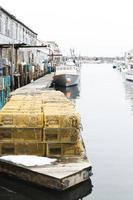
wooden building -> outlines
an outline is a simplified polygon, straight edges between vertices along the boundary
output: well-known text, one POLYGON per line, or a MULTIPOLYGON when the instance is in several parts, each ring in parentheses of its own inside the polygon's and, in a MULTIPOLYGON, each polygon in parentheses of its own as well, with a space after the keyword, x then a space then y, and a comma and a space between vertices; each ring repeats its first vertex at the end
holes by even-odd
MULTIPOLYGON (((0 44, 15 44, 22 43, 30 45, 36 45, 37 41, 37 33, 36 33, 23 23, 17 19, 14 15, 11 14, 7 11, 1 7, 0 8, 0 44)), ((10 57, 11 57, 9 49, 0 49, 0 57, 2 58, 6 58, 8 63, 8 60, 10 63, 11 59, 10 57)), ((24 51, 21 51, 20 53, 21 61, 24 62, 29 60, 24 56, 24 51)), ((33 57, 32 55, 31 57, 33 57)), ((31 50, 30 51, 31 53, 31 50)), ((27 55, 27 52, 26 53, 27 55)))

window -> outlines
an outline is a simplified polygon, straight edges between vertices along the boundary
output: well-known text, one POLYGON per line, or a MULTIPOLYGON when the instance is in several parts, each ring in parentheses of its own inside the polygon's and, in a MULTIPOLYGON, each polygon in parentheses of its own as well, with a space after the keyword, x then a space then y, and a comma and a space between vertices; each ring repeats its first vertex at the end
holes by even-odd
POLYGON ((26 39, 25 40, 27 44, 27 41, 28 31, 26 29, 26 39))
POLYGON ((15 26, 16 30, 16 41, 18 38, 18 26, 17 22, 15 26))
POLYGON ((6 15, 5 26, 5 35, 8 36, 8 17, 6 15))
POLYGON ((19 29, 20 37, 20 41, 24 40, 22 39, 23 37, 22 38, 23 33, 23 29, 20 25, 20 31, 19 29))
POLYGON ((18 23, 18 40, 20 40, 20 27, 18 23))
POLYGON ((10 18, 8 18, 8 24, 7 31, 7 35, 8 37, 12 37, 12 22, 10 18))
POLYGON ((30 32, 28 30, 27 35, 27 42, 29 45, 30 39, 30 32))
POLYGON ((25 31, 23 27, 23 43, 24 41, 25 35, 25 31))

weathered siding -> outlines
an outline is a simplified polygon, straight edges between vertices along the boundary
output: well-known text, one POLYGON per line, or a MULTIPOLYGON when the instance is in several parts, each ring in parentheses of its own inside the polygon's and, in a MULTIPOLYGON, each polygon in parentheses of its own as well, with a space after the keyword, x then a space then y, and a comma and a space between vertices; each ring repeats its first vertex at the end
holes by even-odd
POLYGON ((11 38, 14 42, 18 43, 17 42, 25 43, 30 45, 34 45, 36 44, 37 34, 34 33, 29 29, 24 26, 20 23, 19 24, 18 20, 13 19, 9 16, 5 12, 1 10, 1 7, 0 9, 0 33, 4 36, 3 39, 3 44, 4 42, 6 43, 11 41, 11 38))

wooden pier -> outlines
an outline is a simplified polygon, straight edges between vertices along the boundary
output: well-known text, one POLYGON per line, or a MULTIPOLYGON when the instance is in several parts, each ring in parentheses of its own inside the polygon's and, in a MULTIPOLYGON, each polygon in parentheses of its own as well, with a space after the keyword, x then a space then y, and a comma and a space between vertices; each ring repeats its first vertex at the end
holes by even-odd
POLYGON ((36 94, 40 93, 45 90, 49 88, 52 83, 54 74, 52 73, 50 74, 48 74, 34 81, 33 82, 26 85, 17 89, 11 93, 11 95, 22 94, 36 94))
POLYGON ((9 199, 9 195, 11 199, 21 199, 21 197, 27 197, 23 199, 27 199, 38 200, 69 200, 78 200, 83 198, 91 194, 92 190, 92 184, 91 179, 89 179, 73 187, 61 192, 62 191, 59 191, 43 187, 32 184, 26 181, 21 180, 15 177, 4 174, 1 174, 0 177, 0 200, 4 195, 4 199, 9 199))
POLYGON ((29 182, 46 187, 57 190, 64 190, 76 185, 89 179, 89 178, 91 174, 91 166, 89 162, 87 161, 82 161, 67 163, 60 163, 52 164, 44 166, 39 166, 29 167, 4 160, 5 159, 0 159, 0 171, 1 173, 5 173, 10 175, 14 175, 16 177, 29 182))
MULTIPOLYGON (((56 162, 51 164, 41 165, 28 166, 21 163, 17 164, 15 161, 11 161, 7 160, 2 157, 0 159, 0 173, 5 173, 9 175, 12 175, 22 180, 49 188, 61 191, 69 188, 85 181, 88 180, 91 174, 91 164, 87 159, 84 145, 79 131, 80 129, 80 119, 74 108, 72 103, 61 93, 56 91, 44 91, 51 85, 53 74, 49 74, 23 87, 16 90, 12 93, 13 97, 11 99, 15 97, 15 104, 13 99, 9 101, 13 107, 16 104, 20 105, 18 98, 18 96, 24 106, 22 97, 27 98, 28 96, 33 104, 37 103, 35 99, 40 100, 40 104, 37 104, 37 108, 42 106, 44 111, 40 110, 43 121, 42 119, 40 127, 41 129, 48 128, 53 130, 52 137, 54 133, 54 140, 56 135, 55 134, 55 128, 62 130, 63 123, 66 130, 76 127, 78 140, 67 141, 67 143, 65 143, 57 137, 56 140, 58 141, 52 141, 46 140, 46 137, 41 137, 42 142, 43 146, 43 151, 38 155, 49 157, 58 158, 56 162), (48 122, 50 115, 51 117, 51 109, 54 114, 52 119, 52 123, 48 122), (49 146, 49 144, 53 146, 51 150, 49 146), (49 147, 49 148, 44 148, 44 146, 49 147), (50 112, 47 114, 49 108, 50 112), (53 153, 51 155, 49 151, 53 153), (60 105, 63 104, 63 107, 60 105)), ((29 146, 26 148, 30 148, 30 143, 28 138, 22 134, 20 136, 16 141, 16 143, 13 143, 15 140, 14 135, 8 135, 3 133, 3 142, 1 139, 1 155, 8 155, 12 155, 21 156, 22 152, 27 155, 29 151, 16 148, 16 144, 22 141, 21 140, 29 146), (3 146, 4 150, 2 150, 2 146, 6 140, 9 141, 9 137, 12 145, 11 153, 7 146, 3 146)), ((28 130, 29 126, 30 127, 34 128, 38 126, 38 121, 34 119, 34 123, 27 118, 29 121, 22 120, 21 126, 15 121, 17 118, 17 113, 20 112, 20 115, 25 118, 25 116, 22 111, 17 107, 18 111, 13 110, 14 114, 12 115, 8 106, 7 107, 7 112, 3 111, 2 116, 6 116, 1 119, 1 123, 2 129, 8 125, 7 129, 8 128, 16 128, 16 126, 21 129, 23 125, 28 130), (9 121, 8 115, 15 117, 14 120, 9 121)), ((29 112, 35 117, 36 117, 33 108, 29 111, 29 107, 26 111, 29 118, 29 112)), ((28 104, 27 100, 23 101, 28 104)), ((43 130, 42 134, 46 134, 43 130)))

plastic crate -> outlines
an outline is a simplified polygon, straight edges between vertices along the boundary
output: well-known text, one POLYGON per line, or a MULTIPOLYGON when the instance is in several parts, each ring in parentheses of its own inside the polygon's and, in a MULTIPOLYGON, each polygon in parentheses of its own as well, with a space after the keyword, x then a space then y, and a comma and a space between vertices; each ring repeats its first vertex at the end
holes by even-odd
POLYGON ((0 76, 0 90, 4 90, 5 86, 5 82, 3 76, 0 76))
POLYGON ((5 96, 5 90, 1 90, 0 93, 0 109, 4 106, 7 100, 5 96))
POLYGON ((23 72, 26 73, 28 72, 28 67, 26 63, 24 66, 23 64, 23 72))
POLYGON ((6 101, 10 95, 10 88, 8 88, 10 87, 6 88, 5 93, 5 95, 6 101))
POLYGON ((0 102, 4 102, 5 95, 5 91, 3 90, 1 90, 0 93, 0 102))
POLYGON ((0 102, 0 109, 2 109, 5 103, 1 101, 0 102))
POLYGON ((9 76, 3 76, 4 80, 4 84, 5 88, 7 88, 11 86, 11 77, 9 76))
POLYGON ((32 71, 32 65, 31 64, 27 64, 27 70, 28 72, 32 71))
POLYGON ((7 81, 9 88, 11 85, 11 76, 7 76, 7 81))

